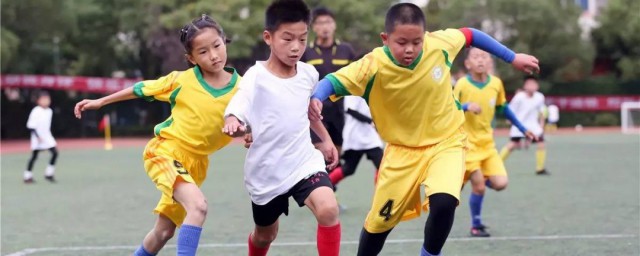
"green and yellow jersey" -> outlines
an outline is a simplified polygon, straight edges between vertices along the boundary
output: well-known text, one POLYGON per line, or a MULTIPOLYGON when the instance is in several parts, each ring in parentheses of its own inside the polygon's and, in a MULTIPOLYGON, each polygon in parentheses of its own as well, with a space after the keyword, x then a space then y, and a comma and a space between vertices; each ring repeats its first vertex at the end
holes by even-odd
POLYGON ((232 74, 231 82, 222 89, 216 89, 208 85, 204 79, 198 66, 184 71, 175 71, 156 80, 148 80, 139 82, 134 85, 134 94, 149 101, 157 100, 167 102, 171 104, 171 115, 163 122, 155 126, 154 131, 155 135, 166 139, 175 140, 182 149, 197 155, 208 155, 218 150, 231 142, 231 138, 221 132, 224 125, 224 112, 232 97, 236 92, 240 77, 234 68, 225 68, 225 71, 232 74))
POLYGON ((354 95, 363 97, 369 104, 374 122, 383 140, 389 143, 399 145, 411 147, 419 147, 436 144, 443 141, 457 132, 464 122, 464 115, 459 102, 454 97, 452 92, 450 70, 453 60, 463 48, 466 42, 464 34, 458 29, 449 29, 429 33, 425 33, 422 52, 410 66, 402 66, 395 60, 387 46, 377 48, 358 61, 352 63, 327 77, 331 81, 337 96, 354 95))

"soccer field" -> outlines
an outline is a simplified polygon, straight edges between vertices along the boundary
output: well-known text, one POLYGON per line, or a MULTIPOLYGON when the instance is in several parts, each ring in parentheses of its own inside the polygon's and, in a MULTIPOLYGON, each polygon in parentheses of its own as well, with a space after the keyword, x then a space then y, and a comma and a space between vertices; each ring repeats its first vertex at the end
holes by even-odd
MULTIPOLYGON (((602 134, 598 135, 576 135, 547 135, 549 176, 540 177, 534 174, 535 148, 514 152, 506 164, 510 177, 510 186, 503 192, 487 192, 483 209, 484 222, 489 226, 492 237, 485 239, 468 237, 469 219, 468 200, 469 188, 465 188, 450 237, 443 251, 447 255, 640 255, 640 137, 636 135, 602 134)), ((107 151, 91 149, 61 151, 57 169, 58 184, 49 184, 43 179, 42 174, 48 154, 41 154, 35 168, 36 185, 22 184, 22 174, 29 155, 25 153, 3 154, 1 161, 1 255, 128 255, 136 248, 153 225, 155 218, 152 212, 160 194, 144 172, 141 158, 143 147, 133 147, 107 151)), ((210 206, 201 241, 199 255, 246 255, 246 239, 253 226, 249 197, 244 189, 242 171, 245 148, 234 144, 212 156, 208 178, 202 186, 210 206)), ((364 160, 355 175, 341 183, 338 193, 339 201, 348 208, 340 217, 343 227, 341 255, 355 255, 360 229, 369 207, 373 189, 373 166, 364 160)), ((290 216, 281 218, 280 232, 268 255, 315 255, 316 221, 307 208, 298 208, 292 200, 290 216)), ((402 223, 391 233, 381 255, 419 255, 426 214, 419 219, 402 223)), ((175 255, 175 237, 159 255, 175 255)), ((503 146, 507 139, 501 137, 496 145, 503 146)))

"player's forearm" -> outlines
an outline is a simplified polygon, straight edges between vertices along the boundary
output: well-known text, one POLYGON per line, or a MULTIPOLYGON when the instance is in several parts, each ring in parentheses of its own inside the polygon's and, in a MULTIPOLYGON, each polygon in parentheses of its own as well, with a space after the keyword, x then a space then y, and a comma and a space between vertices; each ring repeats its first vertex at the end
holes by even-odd
POLYGON ((505 105, 503 109, 503 113, 504 115, 512 124, 518 128, 518 130, 524 134, 527 130, 518 119, 515 114, 510 108, 508 105, 505 105))
POLYGON ((508 63, 512 63, 515 58, 515 52, 511 50, 487 34, 479 30, 472 28, 461 28, 460 31, 464 34, 467 41, 467 45, 475 47, 490 53, 498 57, 508 63))
POLYGON ((310 127, 313 132, 319 137, 322 142, 332 142, 331 138, 328 132, 321 121, 310 121, 310 127))
POLYGON ((335 89, 334 89, 332 84, 329 79, 325 78, 323 78, 323 79, 319 81, 317 86, 314 92, 311 97, 313 99, 317 99, 321 101, 323 101, 329 98, 329 96, 334 95, 335 93, 335 89))
POLYGON ((137 98, 138 97, 134 94, 134 90, 133 87, 128 87, 110 95, 100 98, 99 101, 100 101, 102 106, 105 106, 114 103, 122 101, 129 100, 137 98))

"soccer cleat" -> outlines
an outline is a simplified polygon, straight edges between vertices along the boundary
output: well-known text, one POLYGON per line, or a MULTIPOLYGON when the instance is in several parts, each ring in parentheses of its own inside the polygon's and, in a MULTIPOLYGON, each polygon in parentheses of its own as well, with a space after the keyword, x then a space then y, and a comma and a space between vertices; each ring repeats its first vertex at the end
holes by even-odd
POLYGON ((53 175, 49 176, 45 176, 45 179, 52 183, 55 183, 56 181, 56 180, 53 175))
POLYGON ((482 225, 478 227, 472 227, 470 231, 470 235, 473 237, 490 237, 490 234, 484 229, 487 228, 483 225, 482 225))
POLYGON ((546 169, 543 169, 535 172, 537 173, 535 174, 540 175, 550 175, 550 171, 549 173, 546 169))
POLYGON ((28 178, 23 180, 25 184, 30 184, 35 183, 35 182, 33 178, 28 178))

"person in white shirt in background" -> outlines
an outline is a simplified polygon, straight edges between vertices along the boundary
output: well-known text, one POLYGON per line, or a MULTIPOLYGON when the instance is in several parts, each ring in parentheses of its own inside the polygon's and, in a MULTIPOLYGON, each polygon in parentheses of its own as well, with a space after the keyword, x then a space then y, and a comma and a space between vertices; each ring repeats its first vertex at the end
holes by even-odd
POLYGON ((45 179, 51 182, 55 182, 54 174, 55 172, 55 163, 58 156, 58 152, 56 148, 56 142, 50 130, 51 126, 53 112, 50 107, 51 99, 47 92, 43 91, 38 94, 37 104, 30 113, 26 126, 31 134, 31 145, 32 155, 28 162, 27 168, 24 172, 23 178, 24 182, 28 184, 34 182, 32 169, 40 151, 47 150, 51 152, 51 157, 48 165, 45 170, 45 179))
MULTIPOLYGON (((521 120, 522 124, 538 137, 538 140, 530 142, 537 145, 536 158, 536 174, 541 175, 547 175, 550 173, 545 169, 546 151, 543 134, 544 130, 545 117, 544 112, 546 107, 544 94, 538 92, 539 86, 536 76, 529 76, 525 78, 524 87, 524 91, 516 93, 509 105, 519 120, 521 120)), ((504 162, 513 150, 519 148, 522 140, 526 138, 516 127, 512 126, 510 132, 511 140, 499 151, 504 162)))
POLYGON ((248 240, 249 256, 266 256, 270 245, 277 237, 280 214, 288 215, 289 197, 293 197, 299 206, 307 206, 317 219, 317 248, 319 256, 335 256, 339 254, 341 231, 338 206, 326 169, 333 169, 339 161, 338 152, 321 120, 311 122, 308 115, 310 99, 320 76, 313 66, 299 61, 305 50, 309 24, 310 12, 303 0, 276 0, 266 9, 264 39, 271 51, 268 61, 259 61, 246 72, 238 87, 238 91, 225 110, 225 126, 222 131, 233 137, 239 137, 250 131, 252 138, 245 160, 244 171, 244 180, 252 202, 252 210, 255 227, 248 240), (317 150, 312 143, 309 127, 319 136, 321 142, 316 144, 317 150), (325 160, 329 162, 329 166, 325 166, 325 160))
MULTIPOLYGON (((377 177, 378 171, 383 155, 383 142, 376 130, 372 120, 370 110, 366 102, 363 98, 356 96, 344 96, 345 124, 343 130, 343 142, 342 147, 343 151, 342 158, 343 162, 342 169, 333 171, 328 175, 334 187, 343 179, 354 174, 363 155, 366 155, 369 160, 374 164, 375 168, 374 184, 377 177)), ((347 209, 344 206, 340 205, 341 210, 347 209)))
POLYGON ((559 120, 559 110, 558 106, 552 104, 547 106, 547 122, 546 131, 549 132, 555 132, 557 129, 557 124, 559 120))

